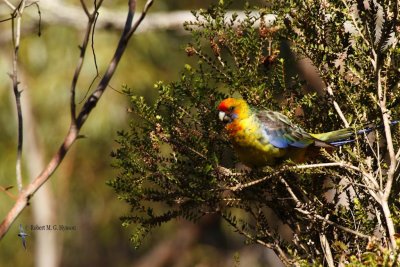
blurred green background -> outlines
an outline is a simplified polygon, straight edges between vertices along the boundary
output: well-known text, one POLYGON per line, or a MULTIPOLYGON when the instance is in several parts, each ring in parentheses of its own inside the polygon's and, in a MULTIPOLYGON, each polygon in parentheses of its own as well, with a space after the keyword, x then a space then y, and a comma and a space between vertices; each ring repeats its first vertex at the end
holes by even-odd
MULTIPOLYGON (((213 216, 206 217, 197 225, 182 220, 165 226, 150 235, 141 248, 135 250, 129 242, 131 229, 122 227, 119 217, 128 212, 128 206, 117 198, 112 189, 105 182, 114 177, 116 172, 111 166, 112 162, 110 154, 115 147, 116 132, 126 127, 129 122, 129 97, 120 93, 124 84, 132 89, 134 93, 150 99, 158 96, 152 84, 160 80, 167 82, 177 80, 185 63, 195 64, 195 59, 187 57, 184 49, 191 37, 180 30, 164 28, 154 30, 141 32, 133 37, 110 84, 112 88, 107 90, 81 131, 86 137, 77 141, 47 185, 51 203, 42 203, 35 197, 14 223, 5 238, 0 241, 0 266, 272 266, 269 260, 271 252, 255 245, 245 246, 243 239, 213 216), (77 227, 75 231, 32 231, 31 226, 36 225, 64 225, 77 227), (39 239, 52 234, 55 238, 53 251, 38 251, 41 246, 37 243, 39 239), (28 235, 26 252, 18 239, 19 224, 23 225, 28 235), (33 205, 43 212, 48 212, 49 220, 35 219, 33 205), (40 253, 53 253, 55 261, 38 260, 40 253)), ((23 157, 24 186, 39 173, 41 164, 46 164, 59 147, 69 127, 69 90, 73 73, 79 57, 79 48, 86 24, 73 27, 67 23, 45 20, 52 14, 45 8, 52 0, 38 2, 42 12, 41 34, 39 38, 37 9, 34 5, 26 9, 22 22, 22 34, 19 63, 19 76, 24 112, 25 139, 23 157)), ((15 186, 7 191, 16 197, 15 167, 17 132, 14 98, 9 75, 12 71, 11 21, 0 22, 0 122, 2 131, 0 137, 0 187, 15 186)), ((104 72, 118 41, 120 31, 113 26, 95 30, 94 44, 100 75, 104 72)), ((187 11, 206 7, 215 1, 198 1, 155 0, 149 14, 166 13, 178 10, 187 11)), ((83 101, 96 74, 92 53, 89 47, 77 89, 77 102, 83 101)), ((2 219, 14 203, 13 197, 3 191, 0 196, 0 214, 2 219)), ((118 11, 123 14, 128 1, 106 1, 103 7, 108 11, 118 11)), ((52 3, 81 9, 79 1, 58 1, 52 3)), ((1 1, 0 6, 1 19, 7 18, 12 11, 1 1)), ((242 9, 245 1, 234 1, 232 9, 242 9)), ((262 6, 266 3, 262 0, 248 2, 262 6)), ((145 0, 138 1, 138 12, 143 7, 145 0)), ((65 16, 62 10, 52 11, 60 17, 65 16)), ((9 1, 15 5, 20 1, 9 1)), ((102 8, 98 21, 102 19, 102 8)), ((85 1, 91 6, 93 1, 85 1)))

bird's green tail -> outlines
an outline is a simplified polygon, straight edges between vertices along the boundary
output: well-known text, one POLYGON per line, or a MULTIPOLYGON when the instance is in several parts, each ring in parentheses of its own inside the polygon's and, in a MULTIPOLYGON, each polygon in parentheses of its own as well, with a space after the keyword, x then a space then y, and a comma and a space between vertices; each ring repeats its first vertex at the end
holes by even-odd
MULTIPOLYGON (((351 127, 338 130, 319 134, 310 134, 314 137, 331 145, 336 146, 341 146, 345 144, 350 143, 355 141, 354 137, 358 135, 367 134, 375 129, 383 127, 381 126, 383 125, 377 126, 370 123, 362 126, 360 130, 354 127, 351 127)), ((394 121, 390 122, 391 127, 392 126, 399 123, 400 121, 396 120, 398 121, 394 121)))
POLYGON ((356 133, 356 129, 352 128, 345 128, 339 130, 328 132, 317 134, 312 134, 312 136, 318 139, 327 143, 330 143, 345 140, 355 135, 356 133))

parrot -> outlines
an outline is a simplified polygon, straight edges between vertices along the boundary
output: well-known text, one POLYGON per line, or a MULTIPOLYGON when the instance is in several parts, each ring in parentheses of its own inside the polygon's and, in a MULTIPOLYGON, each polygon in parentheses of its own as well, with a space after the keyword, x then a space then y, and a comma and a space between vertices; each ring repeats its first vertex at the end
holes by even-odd
POLYGON ((362 134, 371 132, 376 127, 368 127, 357 131, 351 127, 329 132, 315 134, 306 132, 304 129, 290 121, 288 117, 278 112, 269 110, 258 110, 249 106, 245 100, 240 98, 228 98, 221 101, 217 108, 219 112, 218 117, 224 124, 229 138, 240 161, 249 167, 258 167, 271 166, 290 160, 296 163, 302 163, 313 154, 321 148, 332 150, 338 147, 355 141, 352 137, 356 134, 362 134))

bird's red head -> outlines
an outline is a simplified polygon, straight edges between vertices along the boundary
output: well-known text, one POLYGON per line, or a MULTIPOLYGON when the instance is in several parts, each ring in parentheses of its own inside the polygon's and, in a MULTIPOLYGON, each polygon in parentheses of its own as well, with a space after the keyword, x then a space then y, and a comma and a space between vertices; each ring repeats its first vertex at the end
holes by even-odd
POLYGON ((236 119, 241 119, 247 117, 249 113, 249 107, 247 103, 242 99, 232 98, 228 98, 221 101, 222 102, 218 105, 219 115, 219 119, 225 123, 230 123, 236 119))

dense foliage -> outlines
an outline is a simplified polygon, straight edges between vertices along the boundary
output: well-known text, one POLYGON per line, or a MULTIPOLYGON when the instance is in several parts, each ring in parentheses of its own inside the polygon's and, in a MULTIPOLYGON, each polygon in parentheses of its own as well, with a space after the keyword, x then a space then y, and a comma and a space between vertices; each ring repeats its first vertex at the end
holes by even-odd
POLYGON ((222 2, 208 9, 194 12, 195 20, 184 25, 194 39, 185 49, 188 56, 199 58, 195 66, 186 65, 179 81, 167 84, 159 82, 155 85, 160 95, 153 104, 138 96, 132 97, 132 113, 134 120, 127 131, 119 132, 119 147, 113 154, 116 166, 120 171, 119 176, 109 182, 120 198, 130 204, 131 212, 122 218, 124 225, 135 224, 132 241, 138 246, 146 234, 155 227, 179 217, 194 221, 209 213, 217 213, 240 234, 249 240, 273 249, 286 265, 335 265, 339 263, 360 266, 364 264, 394 264, 397 260, 396 238, 394 234, 400 222, 397 218, 399 211, 399 139, 396 126, 388 129, 389 117, 399 118, 398 97, 400 50, 398 43, 398 3, 378 0, 362 1, 306 1, 295 0, 283 4, 278 1, 267 8, 253 8, 243 17, 226 14, 227 5, 222 2), (329 131, 350 125, 362 125, 372 122, 384 125, 371 133, 332 153, 321 151, 320 155, 307 165, 296 166, 290 162, 261 170, 249 170, 240 166, 217 118, 216 105, 227 96, 241 96, 254 106, 280 111, 311 132, 329 131), (294 66, 306 58, 316 68, 325 86, 321 92, 310 92, 309 84, 297 76, 294 66))

